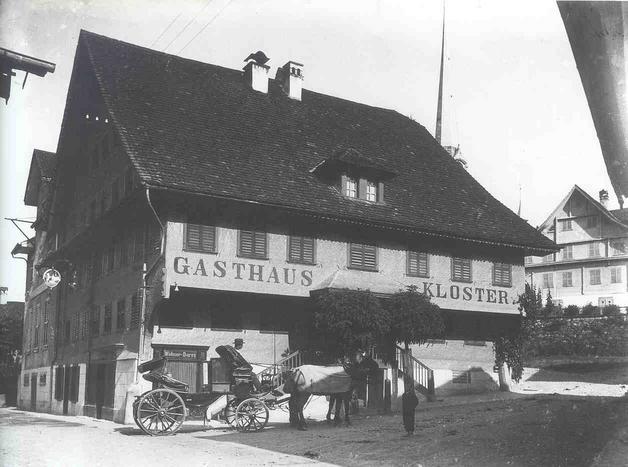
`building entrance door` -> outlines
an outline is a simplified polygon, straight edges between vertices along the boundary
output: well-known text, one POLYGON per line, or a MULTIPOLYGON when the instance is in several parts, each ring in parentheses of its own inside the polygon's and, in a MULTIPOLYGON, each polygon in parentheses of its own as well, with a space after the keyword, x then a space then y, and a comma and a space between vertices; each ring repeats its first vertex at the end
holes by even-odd
POLYGON ((37 373, 33 373, 31 376, 31 409, 32 411, 36 411, 37 403, 36 405, 37 393, 37 383, 38 385, 37 377, 37 373))

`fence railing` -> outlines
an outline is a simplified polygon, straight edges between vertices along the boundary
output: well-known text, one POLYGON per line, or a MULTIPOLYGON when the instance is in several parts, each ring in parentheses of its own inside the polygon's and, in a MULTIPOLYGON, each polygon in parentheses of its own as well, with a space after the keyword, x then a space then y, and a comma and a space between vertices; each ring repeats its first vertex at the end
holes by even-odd
POLYGON ((303 357, 300 351, 295 351, 268 367, 258 374, 259 379, 263 382, 268 381, 274 389, 283 384, 286 372, 291 369, 303 365, 303 357))
POLYGON ((398 346, 396 348, 396 359, 398 363, 398 368, 402 375, 410 378, 413 380, 415 388, 424 394, 430 396, 435 394, 434 377, 434 371, 430 368, 412 356, 411 353, 398 346))

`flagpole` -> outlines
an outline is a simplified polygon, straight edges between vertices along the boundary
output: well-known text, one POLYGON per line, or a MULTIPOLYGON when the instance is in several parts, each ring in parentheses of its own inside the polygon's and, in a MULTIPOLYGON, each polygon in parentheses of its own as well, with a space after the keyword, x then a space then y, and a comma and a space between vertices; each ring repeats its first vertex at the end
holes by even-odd
POLYGON ((441 50, 439 84, 438 94, 437 111, 436 121, 435 138, 440 145, 441 143, 442 112, 443 101, 442 103, 443 87, 444 65, 444 50, 445 28, 445 0, 443 0, 443 10, 442 27, 441 50))

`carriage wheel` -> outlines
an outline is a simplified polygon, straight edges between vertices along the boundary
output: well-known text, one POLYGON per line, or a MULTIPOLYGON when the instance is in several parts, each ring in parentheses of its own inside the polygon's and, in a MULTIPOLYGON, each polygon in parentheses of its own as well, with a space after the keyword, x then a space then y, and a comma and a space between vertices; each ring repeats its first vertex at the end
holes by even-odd
POLYGON ((144 432, 152 436, 158 436, 171 435, 175 433, 179 430, 185 419, 185 405, 183 399, 175 392, 171 390, 162 388, 150 391, 144 394, 141 398, 138 405, 136 413, 136 422, 144 432))
POLYGON ((264 428, 268 422, 269 414, 268 408, 263 401, 256 398, 249 398, 240 403, 236 409, 235 420, 235 426, 238 431, 258 431, 264 428))
POLYGON ((237 399, 231 399, 227 404, 224 410, 224 418, 227 423, 231 426, 233 426, 236 418, 236 413, 239 403, 237 399))

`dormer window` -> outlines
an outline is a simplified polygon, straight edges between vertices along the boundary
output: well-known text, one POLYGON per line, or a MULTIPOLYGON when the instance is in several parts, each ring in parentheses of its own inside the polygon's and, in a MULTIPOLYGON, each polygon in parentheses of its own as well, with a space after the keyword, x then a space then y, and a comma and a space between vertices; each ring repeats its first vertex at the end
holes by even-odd
POLYGON ((384 203, 384 182, 396 176, 395 172, 376 155, 366 156, 356 149, 350 148, 339 148, 328 158, 321 161, 315 166, 309 170, 323 181, 335 187, 343 197, 366 201, 372 203, 384 203))
POLYGON ((382 201, 381 193, 382 193, 383 184, 364 178, 355 178, 343 174, 341 182, 343 195, 348 198, 359 199, 371 202, 375 202, 382 201))
POLYGON ((357 198, 358 196, 358 183, 356 179, 348 177, 344 177, 344 185, 343 189, 345 196, 352 198, 357 198))
POLYGON ((377 200, 377 186, 374 182, 368 181, 366 183, 366 199, 367 201, 376 202, 377 200))

